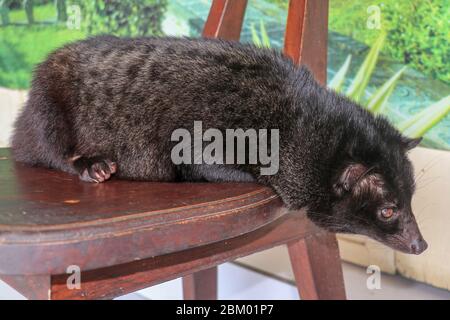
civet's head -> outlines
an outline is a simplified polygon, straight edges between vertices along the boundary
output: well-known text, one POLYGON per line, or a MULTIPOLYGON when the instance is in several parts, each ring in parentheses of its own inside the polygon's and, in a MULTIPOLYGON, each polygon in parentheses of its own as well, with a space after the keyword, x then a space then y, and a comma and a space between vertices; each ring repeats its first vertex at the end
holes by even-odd
MULTIPOLYGON (((415 147, 422 139, 410 139, 400 136, 397 144, 389 145, 389 154, 376 155, 376 152, 384 152, 378 148, 373 148, 374 154, 359 154, 357 145, 350 156, 334 173, 330 186, 332 197, 330 214, 316 222, 329 230, 337 232, 361 234, 366 235, 395 249, 406 253, 419 254, 426 250, 427 245, 419 229, 411 207, 411 202, 415 187, 415 182, 411 163, 406 155, 407 151, 415 147)), ((360 150, 368 150, 366 147, 360 150)))

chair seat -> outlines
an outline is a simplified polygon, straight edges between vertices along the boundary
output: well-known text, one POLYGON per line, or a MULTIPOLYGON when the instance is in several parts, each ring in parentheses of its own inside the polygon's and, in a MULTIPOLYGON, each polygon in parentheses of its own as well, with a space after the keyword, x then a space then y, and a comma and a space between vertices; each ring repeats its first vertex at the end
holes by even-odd
POLYGON ((111 180, 102 184, 82 183, 77 177, 53 170, 28 167, 12 160, 8 149, 0 149, 0 274, 64 274, 68 266, 77 265, 83 270, 97 269, 184 250, 221 241, 251 232, 276 220, 287 212, 279 198, 268 188, 257 184, 245 183, 161 183, 111 180))

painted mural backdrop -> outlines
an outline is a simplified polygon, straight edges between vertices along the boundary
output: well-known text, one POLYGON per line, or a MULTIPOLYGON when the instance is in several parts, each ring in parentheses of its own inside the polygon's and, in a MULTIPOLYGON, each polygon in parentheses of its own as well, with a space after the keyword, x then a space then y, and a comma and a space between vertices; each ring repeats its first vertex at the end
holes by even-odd
MULTIPOLYGON (((424 146, 450 150, 450 45, 450 5, 448 0, 330 0, 328 72, 329 86, 359 102, 374 113, 384 114, 402 131, 411 136, 425 135, 424 146)), ((0 0, 0 118, 5 104, 2 93, 28 89, 34 64, 41 62, 49 52, 66 43, 92 35, 108 33, 124 36, 149 35, 182 35, 195 37, 199 36, 210 6, 210 0, 0 0)), ((282 45, 288 0, 250 0, 245 19, 242 41, 279 49, 282 45)))

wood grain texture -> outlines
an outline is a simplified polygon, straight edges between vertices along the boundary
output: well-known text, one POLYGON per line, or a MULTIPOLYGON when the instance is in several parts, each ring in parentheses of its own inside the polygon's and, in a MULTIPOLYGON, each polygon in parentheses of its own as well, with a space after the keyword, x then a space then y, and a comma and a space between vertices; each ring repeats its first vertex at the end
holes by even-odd
POLYGON ((202 37, 217 38, 228 40, 233 40, 237 41, 239 40, 247 4, 247 0, 213 0, 210 11, 203 30, 202 37))
POLYGON ((328 26, 328 0, 290 0, 288 16, 285 35, 285 40, 284 53, 288 56, 292 58, 295 63, 306 65, 313 74, 317 81, 326 85, 328 26))
POLYGON ((59 172, 42 168, 30 168, 10 160, 9 151, 4 149, 0 153, 6 160, 0 161, 0 274, 62 274, 69 265, 78 265, 83 270, 96 269, 187 249, 238 236, 257 229, 283 216, 287 211, 282 205, 281 200, 268 188, 255 184, 151 183, 113 180, 99 185, 81 183, 78 178, 59 172))
POLYGON ((218 267, 216 266, 214 267, 196 272, 187 276, 184 276, 182 280, 183 286, 183 296, 184 300, 217 300, 218 267))
POLYGON ((285 34, 284 45, 284 54, 290 57, 295 62, 300 64, 300 58, 302 50, 303 49, 302 44, 304 36, 305 26, 304 26, 306 15, 306 5, 308 0, 290 0, 289 3, 285 34))
POLYGON ((28 299, 31 300, 49 300, 51 297, 51 279, 50 275, 34 275, 30 276, 20 275, 0 275, 0 279, 16 290, 28 299))
POLYGON ((315 300, 319 299, 324 300, 342 300, 346 298, 341 265, 337 241, 334 234, 324 233, 311 236, 288 243, 288 249, 290 256, 292 267, 301 299, 306 300, 315 300))
POLYGON ((197 247, 191 249, 106 268, 82 272, 81 277, 81 290, 67 290, 66 283, 68 275, 64 274, 52 276, 52 299, 109 299, 164 282, 189 275, 250 254, 288 243, 292 241, 316 234, 321 234, 323 231, 314 226, 307 218, 304 211, 296 211, 285 215, 281 218, 266 226, 244 235, 208 245, 197 247))

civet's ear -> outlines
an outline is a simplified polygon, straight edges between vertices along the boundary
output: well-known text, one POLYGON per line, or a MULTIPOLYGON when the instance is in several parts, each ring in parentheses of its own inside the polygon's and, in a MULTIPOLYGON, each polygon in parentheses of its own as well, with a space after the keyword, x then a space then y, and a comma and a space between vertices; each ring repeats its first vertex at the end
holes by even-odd
POLYGON ((341 196, 348 192, 352 190, 352 189, 359 180, 367 171, 367 167, 361 164, 357 163, 351 163, 342 169, 338 174, 336 180, 333 185, 333 188, 336 195, 341 196))
POLYGON ((422 137, 416 138, 403 137, 402 140, 402 142, 406 150, 410 150, 418 146, 421 142, 422 141, 422 137))

